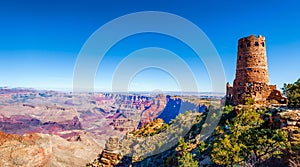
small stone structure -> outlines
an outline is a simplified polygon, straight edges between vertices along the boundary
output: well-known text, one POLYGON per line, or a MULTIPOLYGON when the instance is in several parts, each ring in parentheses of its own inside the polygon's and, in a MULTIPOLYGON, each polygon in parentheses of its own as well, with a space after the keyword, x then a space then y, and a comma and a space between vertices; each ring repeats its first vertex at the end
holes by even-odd
POLYGON ((106 150, 111 151, 119 150, 119 141, 118 137, 111 137, 106 141, 105 148, 106 150))
POLYGON ((266 53, 266 44, 265 37, 260 35, 258 36, 253 35, 239 39, 238 44, 237 62, 236 69, 236 76, 232 87, 228 82, 226 88, 226 98, 232 105, 244 104, 246 98, 248 97, 253 98, 255 102, 259 104, 263 104, 267 101, 272 103, 287 104, 287 99, 283 96, 281 92, 276 89, 276 85, 269 85, 268 70, 267 58, 266 53))
POLYGON ((105 167, 109 167, 117 165, 121 160, 122 159, 122 155, 120 154, 119 139, 116 137, 111 137, 106 141, 105 148, 100 155, 99 159, 100 161, 98 165, 99 166, 105 167))

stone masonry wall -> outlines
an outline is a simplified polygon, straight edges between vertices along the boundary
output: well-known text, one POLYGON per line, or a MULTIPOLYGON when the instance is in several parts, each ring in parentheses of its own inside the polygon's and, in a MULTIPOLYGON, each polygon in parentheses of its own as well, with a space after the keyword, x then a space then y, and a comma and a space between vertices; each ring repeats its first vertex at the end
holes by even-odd
POLYGON ((239 39, 238 44, 237 62, 236 71, 236 76, 232 87, 228 84, 226 85, 227 91, 226 96, 231 100, 234 105, 243 104, 246 98, 249 97, 254 99, 256 103, 263 103, 267 100, 272 100, 274 96, 277 98, 273 99, 279 102, 286 102, 286 100, 282 100, 282 95, 280 91, 276 91, 276 85, 269 85, 268 70, 267 58, 266 53, 266 44, 265 37, 260 35, 258 36, 253 35, 239 39))

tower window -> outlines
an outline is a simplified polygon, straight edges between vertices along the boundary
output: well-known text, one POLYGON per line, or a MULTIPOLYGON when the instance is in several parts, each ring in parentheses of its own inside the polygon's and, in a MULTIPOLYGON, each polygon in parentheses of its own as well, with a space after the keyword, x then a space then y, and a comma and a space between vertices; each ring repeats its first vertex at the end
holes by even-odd
POLYGON ((248 82, 248 87, 251 87, 252 85, 252 83, 250 82, 248 82))
POLYGON ((239 56, 239 60, 241 60, 241 56, 239 56))
POLYGON ((259 46, 259 43, 257 42, 255 42, 255 46, 259 46))
POLYGON ((261 43, 264 48, 265 44, 265 43, 263 42, 261 43))
POLYGON ((244 48, 244 45, 242 44, 241 43, 240 48, 244 48))
POLYGON ((247 47, 250 47, 251 46, 250 41, 248 44, 247 42, 247 47))
POLYGON ((246 69, 250 72, 252 71, 252 68, 250 68, 246 69))
POLYGON ((242 86, 242 82, 239 82, 239 85, 242 86))

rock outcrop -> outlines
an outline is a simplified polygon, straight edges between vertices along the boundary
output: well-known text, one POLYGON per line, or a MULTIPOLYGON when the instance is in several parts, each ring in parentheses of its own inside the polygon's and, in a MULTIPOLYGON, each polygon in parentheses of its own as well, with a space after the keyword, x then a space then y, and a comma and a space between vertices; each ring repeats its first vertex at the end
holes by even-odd
POLYGON ((97 152, 101 151, 102 149, 91 137, 83 132, 77 132, 82 134, 80 134, 80 141, 68 141, 60 137, 55 135, 39 134, 26 134, 21 136, 12 134, 6 134, 0 131, 0 166, 15 167, 27 166, 34 167, 57 167, 64 166, 66 167, 83 166, 85 165, 87 161, 92 161, 93 157, 97 156, 97 152))
POLYGON ((93 161, 93 163, 86 164, 88 165, 86 166, 97 167, 109 167, 116 166, 122 160, 122 156, 120 152, 119 143, 119 139, 116 137, 110 137, 107 141, 105 145, 105 149, 103 150, 101 154, 98 155, 98 158, 93 161))

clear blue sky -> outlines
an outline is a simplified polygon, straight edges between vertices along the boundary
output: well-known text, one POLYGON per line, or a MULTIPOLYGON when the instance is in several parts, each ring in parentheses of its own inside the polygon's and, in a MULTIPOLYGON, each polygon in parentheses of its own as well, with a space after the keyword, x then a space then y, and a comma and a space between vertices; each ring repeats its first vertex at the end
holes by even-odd
MULTIPOLYGON (((142 11, 160 11, 169 12, 186 18, 201 28, 213 43, 221 57, 224 67, 227 81, 232 83, 235 73, 237 42, 239 38, 253 34, 260 34, 266 36, 270 84, 277 84, 279 88, 286 82, 293 82, 300 78, 300 31, 300 1, 258 0, 245 1, 241 0, 218 0, 203 1, 155 0, 121 0, 99 0, 95 1, 87 0, 83 1, 55 0, 47 1, 32 0, 22 1, 11 0, 6 2, 0 1, 0 86, 63 89, 72 87, 73 71, 77 56, 82 46, 91 34, 107 22, 122 15, 142 11)), ((107 90, 114 70, 119 62, 128 54, 135 50, 147 47, 161 47, 175 52, 185 60, 197 74, 200 90, 208 92, 210 88, 204 66, 196 61, 196 55, 186 46, 172 37, 156 34, 139 34, 121 41, 109 51, 100 65, 96 79, 96 87, 107 90)), ((157 88, 167 90, 178 90, 175 80, 164 72, 154 69, 150 69, 137 74, 131 85, 131 90, 152 90, 157 88)))

